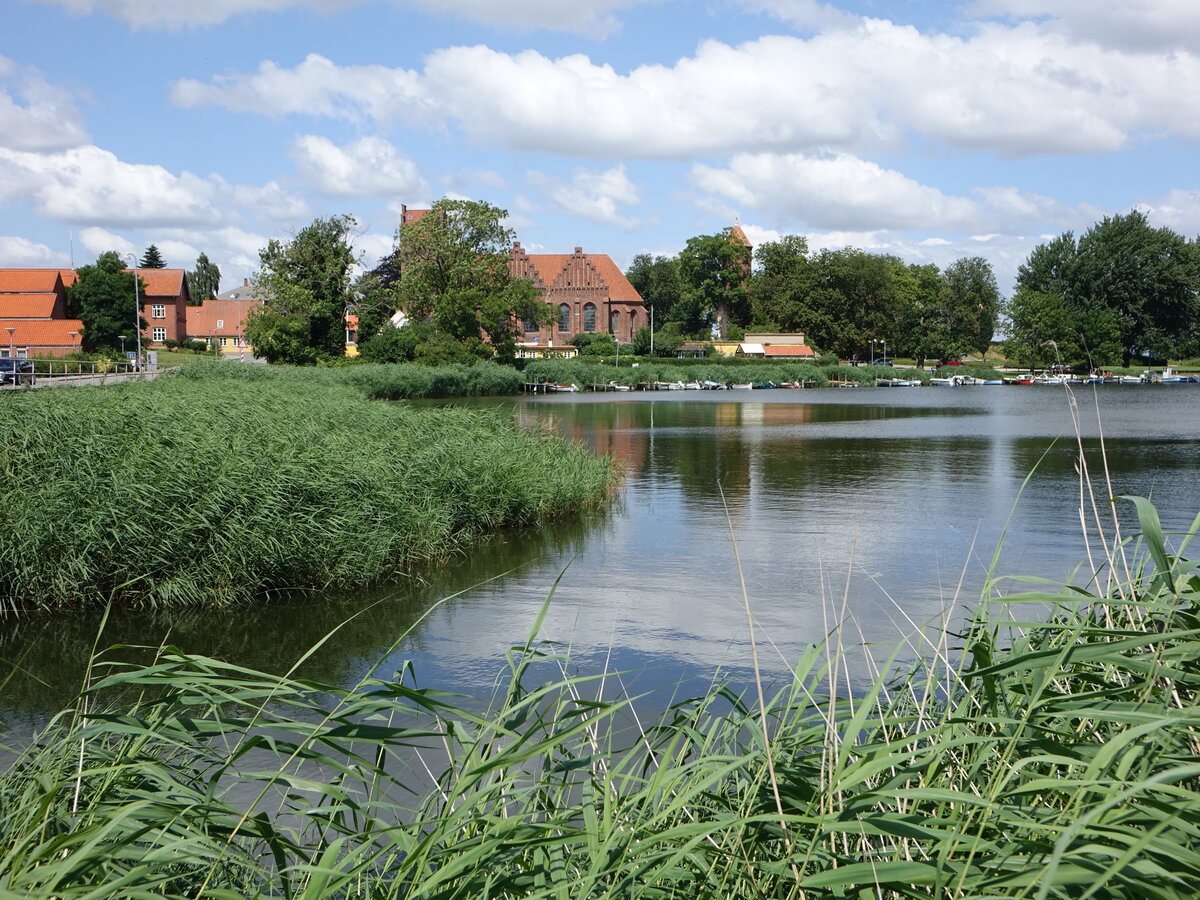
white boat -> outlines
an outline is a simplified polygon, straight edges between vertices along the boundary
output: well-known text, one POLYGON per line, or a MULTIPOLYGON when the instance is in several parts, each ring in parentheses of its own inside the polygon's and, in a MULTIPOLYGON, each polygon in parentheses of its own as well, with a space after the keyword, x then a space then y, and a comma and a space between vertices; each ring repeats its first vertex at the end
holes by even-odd
POLYGON ((958 386, 959 383, 956 376, 952 376, 950 377, 931 377, 928 383, 932 386, 958 386))
POLYGON ((614 382, 610 382, 603 388, 607 391, 626 392, 631 391, 631 387, 628 385, 621 384, 614 382))
POLYGON ((698 390, 702 389, 701 383, 697 381, 690 382, 684 383, 683 388, 686 390, 698 390))
POLYGON ((752 384, 748 383, 732 383, 728 385, 729 389, 738 390, 748 390, 752 389, 752 384))
POLYGON ((655 390, 681 390, 685 389, 684 383, 680 382, 654 382, 653 386, 655 390))
POLYGON ((580 389, 576 384, 547 384, 542 386, 548 392, 578 392, 580 389))

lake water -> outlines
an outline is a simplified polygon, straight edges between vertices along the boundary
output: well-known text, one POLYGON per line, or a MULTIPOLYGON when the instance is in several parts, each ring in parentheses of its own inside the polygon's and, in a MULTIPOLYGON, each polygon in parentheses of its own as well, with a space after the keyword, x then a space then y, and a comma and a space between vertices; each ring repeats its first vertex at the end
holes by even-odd
MULTIPOLYGON (((751 656, 737 560, 744 576, 765 666, 778 677, 804 649, 841 624, 843 641, 872 643, 878 656, 916 654, 902 637, 944 616, 958 622, 978 600, 992 557, 1006 530, 995 572, 1066 579, 1088 559, 1080 519, 1079 429, 1102 511, 1106 511, 1105 458, 1112 493, 1152 496, 1168 529, 1185 529, 1200 508, 1200 386, 1178 386, 1002 387, 561 395, 489 401, 530 427, 549 428, 619 458, 627 472, 613 508, 538 531, 502 534, 421 579, 346 596, 307 596, 254 608, 182 613, 139 612, 114 615, 101 643, 171 644, 269 670, 284 671, 327 631, 342 626, 304 669, 314 678, 349 684, 382 658, 384 675, 412 659, 419 684, 484 694, 502 665, 506 649, 523 642, 547 594, 558 584, 541 636, 570 647, 573 664, 585 670, 619 669, 630 692, 692 691, 720 670, 736 681, 746 677, 751 656)), ((97 619, 72 613, 5 623, 0 656, 29 674, 13 678, 0 694, 0 714, 14 727, 56 707, 77 685, 97 632, 97 619)))

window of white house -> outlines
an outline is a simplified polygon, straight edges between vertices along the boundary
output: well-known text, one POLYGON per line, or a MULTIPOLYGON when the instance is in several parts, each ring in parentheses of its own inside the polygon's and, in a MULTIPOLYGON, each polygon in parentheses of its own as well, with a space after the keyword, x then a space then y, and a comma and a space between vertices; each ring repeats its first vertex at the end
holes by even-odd
POLYGON ((166 331, 165 327, 156 327, 152 329, 152 340, 155 342, 162 342, 166 340, 166 331))
POLYGON ((223 319, 218 319, 216 323, 216 329, 219 329, 217 330, 223 329, 224 324, 223 319))
POLYGON ((593 304, 589 303, 584 306, 583 313, 583 332, 596 332, 596 308, 593 304))
POLYGON ((157 319, 161 319, 166 318, 166 308, 165 304, 152 304, 152 318, 157 319))

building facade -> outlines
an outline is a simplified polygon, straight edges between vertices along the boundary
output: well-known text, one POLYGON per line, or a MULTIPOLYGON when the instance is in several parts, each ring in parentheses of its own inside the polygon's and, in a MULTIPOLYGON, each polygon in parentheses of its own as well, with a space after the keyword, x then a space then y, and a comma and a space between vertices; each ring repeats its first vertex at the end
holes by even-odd
POLYGON ((529 278, 537 287, 543 298, 556 312, 555 321, 546 327, 529 319, 524 322, 524 346, 564 344, 578 334, 597 333, 611 334, 620 343, 630 343, 639 329, 648 323, 647 312, 641 297, 610 257, 604 254, 591 254, 576 246, 572 254, 529 254, 516 242, 510 252, 510 270, 514 276, 529 278))
POLYGON ((66 315, 66 287, 77 279, 73 270, 13 268, 0 270, 0 357, 39 358, 63 355, 79 350, 83 323, 66 315))

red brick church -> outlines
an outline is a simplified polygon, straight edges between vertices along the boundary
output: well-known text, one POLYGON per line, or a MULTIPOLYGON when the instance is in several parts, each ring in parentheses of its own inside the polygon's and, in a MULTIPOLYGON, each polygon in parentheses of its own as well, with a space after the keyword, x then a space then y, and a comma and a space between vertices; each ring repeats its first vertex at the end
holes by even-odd
POLYGON ((648 323, 647 313, 640 295, 608 255, 586 253, 578 246, 572 254, 529 254, 516 242, 510 252, 510 270, 513 275, 530 278, 542 293, 544 300, 558 311, 556 319, 551 326, 540 326, 530 320, 525 322, 525 342, 545 345, 564 344, 579 333, 609 333, 622 343, 629 343, 639 329, 648 323))

